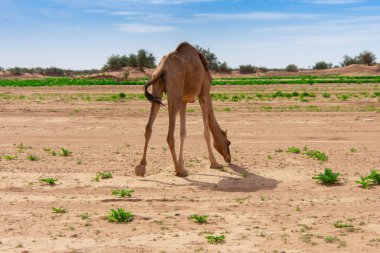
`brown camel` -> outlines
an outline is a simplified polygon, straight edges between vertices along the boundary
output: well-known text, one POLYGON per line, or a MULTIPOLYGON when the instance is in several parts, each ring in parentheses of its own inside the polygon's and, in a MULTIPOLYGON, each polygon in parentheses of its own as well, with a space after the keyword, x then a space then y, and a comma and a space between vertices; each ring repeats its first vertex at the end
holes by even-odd
POLYGON ((211 168, 220 168, 223 166, 218 164, 214 156, 210 142, 210 130, 214 140, 214 147, 224 158, 227 163, 231 163, 231 156, 229 148, 231 143, 227 138, 227 131, 222 131, 215 118, 212 106, 210 91, 212 78, 208 70, 206 61, 203 55, 197 50, 189 44, 185 42, 180 44, 175 51, 163 57, 153 74, 152 79, 144 85, 145 96, 151 103, 151 109, 150 116, 145 131, 145 141, 144 152, 140 164, 135 169, 136 176, 145 176, 146 157, 148 144, 151 137, 153 123, 160 108, 163 92, 167 93, 169 119, 169 126, 167 140, 175 167, 176 175, 183 177, 187 176, 187 172, 184 167, 183 151, 186 132, 185 124, 186 118, 186 105, 190 102, 195 102, 195 98, 198 97, 202 112, 204 127, 204 138, 206 140, 211 168), (179 159, 177 160, 175 149, 175 141, 174 136, 176 117, 179 110, 180 114, 180 146, 179 159), (153 84, 152 94, 148 92, 148 87, 153 84))

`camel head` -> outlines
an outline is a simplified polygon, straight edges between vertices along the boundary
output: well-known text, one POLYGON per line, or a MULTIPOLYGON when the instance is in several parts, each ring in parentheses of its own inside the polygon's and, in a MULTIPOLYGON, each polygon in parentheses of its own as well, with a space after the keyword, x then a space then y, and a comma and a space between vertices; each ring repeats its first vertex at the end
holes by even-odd
POLYGON ((216 137, 216 139, 214 135, 214 144, 213 142, 214 147, 224 158, 224 159, 227 163, 231 163, 231 156, 229 147, 231 144, 231 143, 227 138, 227 130, 225 131, 221 130, 221 134, 216 137))

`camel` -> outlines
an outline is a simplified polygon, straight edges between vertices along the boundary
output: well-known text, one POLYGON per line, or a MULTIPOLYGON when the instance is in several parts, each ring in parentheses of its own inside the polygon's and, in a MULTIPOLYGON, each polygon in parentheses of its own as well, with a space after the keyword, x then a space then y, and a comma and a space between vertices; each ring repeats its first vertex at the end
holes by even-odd
POLYGON ((222 168, 223 166, 218 163, 213 153, 210 141, 210 131, 214 140, 213 145, 216 150, 221 154, 227 163, 231 163, 231 156, 229 148, 231 143, 227 138, 227 130, 223 131, 218 124, 214 115, 210 93, 212 79, 205 58, 199 51, 189 44, 185 42, 178 45, 176 50, 163 57, 153 74, 151 80, 144 85, 144 92, 145 96, 151 103, 151 109, 149 119, 145 129, 145 143, 143 155, 139 165, 136 166, 135 171, 137 176, 145 176, 147 162, 146 159, 148 144, 152 134, 152 126, 162 103, 161 101, 163 93, 167 92, 167 98, 169 118, 169 125, 167 138, 167 142, 170 149, 175 168, 176 176, 182 177, 186 177, 188 174, 184 167, 183 151, 186 134, 186 107, 187 103, 193 103, 198 96, 202 112, 204 129, 204 136, 207 145, 209 158, 211 168, 222 168), (176 117, 178 110, 180 113, 180 147, 178 161, 176 155, 174 133, 175 129, 176 117), (152 93, 149 93, 148 88, 152 84, 152 93))

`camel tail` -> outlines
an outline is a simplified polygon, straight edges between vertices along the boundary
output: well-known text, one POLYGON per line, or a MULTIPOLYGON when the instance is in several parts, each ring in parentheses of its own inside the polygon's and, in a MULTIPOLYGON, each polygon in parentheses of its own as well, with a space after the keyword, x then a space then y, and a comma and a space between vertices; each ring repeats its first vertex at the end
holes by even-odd
POLYGON ((160 98, 158 97, 153 96, 148 90, 149 86, 150 86, 160 78, 162 77, 163 73, 163 71, 161 71, 151 80, 144 85, 144 94, 148 101, 150 101, 152 103, 157 103, 163 106, 165 105, 162 103, 160 98))

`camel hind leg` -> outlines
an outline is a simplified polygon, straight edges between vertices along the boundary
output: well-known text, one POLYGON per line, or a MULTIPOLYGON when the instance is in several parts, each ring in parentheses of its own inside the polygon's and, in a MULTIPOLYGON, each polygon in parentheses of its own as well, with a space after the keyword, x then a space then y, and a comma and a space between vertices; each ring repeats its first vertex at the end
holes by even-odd
MULTIPOLYGON (((144 176, 146 172, 146 167, 147 163, 146 158, 148 146, 152 133, 152 127, 158 112, 160 108, 160 104, 158 103, 152 103, 151 106, 150 116, 149 117, 148 122, 145 128, 145 142, 143 155, 139 165, 138 164, 135 168, 135 174, 138 176, 144 176)), ((161 82, 157 82, 157 83, 153 85, 153 88, 152 95, 161 99, 162 97, 164 87, 163 86, 161 82)))

